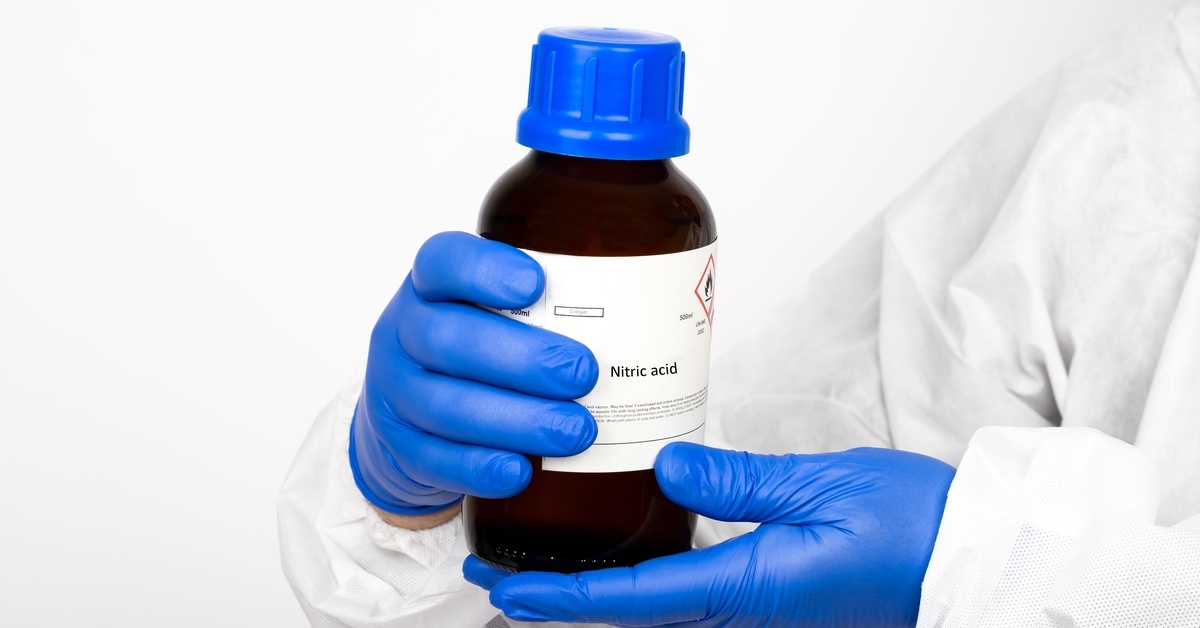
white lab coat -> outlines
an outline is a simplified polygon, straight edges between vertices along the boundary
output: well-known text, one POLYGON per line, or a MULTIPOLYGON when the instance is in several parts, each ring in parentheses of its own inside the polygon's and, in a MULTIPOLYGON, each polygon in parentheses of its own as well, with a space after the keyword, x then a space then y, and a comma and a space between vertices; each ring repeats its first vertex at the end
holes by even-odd
MULTIPOLYGON (((920 625, 1066 626, 1071 625, 1200 625, 1200 262, 1200 3, 1191 3, 1162 18, 1139 23, 1064 64, 985 121, 768 318, 753 343, 714 362, 709 443, 763 452, 809 452, 882 445, 925 453, 959 466, 923 587, 920 625)), ((284 570, 314 626, 505 626, 483 591, 462 581, 464 549, 459 520, 432 530, 411 533, 382 524, 355 489, 346 460, 348 426, 361 381, 355 379, 317 419, 280 494, 279 519, 284 570)), ((743 526, 703 521, 697 542, 707 544, 747 529, 743 526)))

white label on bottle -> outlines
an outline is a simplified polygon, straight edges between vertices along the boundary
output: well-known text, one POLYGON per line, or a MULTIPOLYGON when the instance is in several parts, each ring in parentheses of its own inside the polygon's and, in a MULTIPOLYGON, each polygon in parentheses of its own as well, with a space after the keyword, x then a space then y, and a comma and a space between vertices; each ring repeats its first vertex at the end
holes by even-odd
POLYGON ((525 251, 543 266, 547 284, 543 297, 529 309, 496 311, 504 316, 566 335, 590 347, 600 366, 599 380, 592 392, 577 401, 589 409, 599 426, 595 444, 579 455, 563 458, 543 458, 543 469, 564 472, 613 472, 651 469, 659 449, 674 441, 703 442, 715 284, 716 242, 703 248, 674 254, 630 257, 584 257, 525 251))

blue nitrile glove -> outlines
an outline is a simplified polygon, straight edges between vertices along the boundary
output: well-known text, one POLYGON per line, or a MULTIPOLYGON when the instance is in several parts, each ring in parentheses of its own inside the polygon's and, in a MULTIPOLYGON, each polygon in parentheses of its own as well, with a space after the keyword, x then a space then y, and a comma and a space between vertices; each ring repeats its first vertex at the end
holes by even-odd
POLYGON ((468 580, 491 590, 491 602, 511 618, 529 621, 599 622, 625 626, 695 625, 700 626, 887 626, 915 624, 922 580, 929 561, 954 469, 942 462, 918 454, 886 449, 857 449, 839 453, 777 456, 757 455, 678 443, 663 448, 655 467, 659 483, 670 500, 712 519, 763 523, 755 531, 707 548, 647 561, 636 566, 565 575, 537 572, 508 574, 469 556, 463 567, 468 580))
POLYGON ((489 498, 512 496, 526 487, 532 475, 531 463, 524 455, 561 456, 578 454, 595 440, 596 423, 584 407, 569 400, 584 396, 596 383, 599 371, 594 355, 583 345, 564 336, 514 321, 470 304, 476 303, 499 308, 525 308, 537 301, 546 284, 542 269, 531 257, 512 247, 464 233, 441 233, 429 239, 419 251, 410 274, 378 320, 371 336, 365 382, 351 425, 349 456, 355 482, 365 497, 380 510, 407 515, 433 513, 454 504, 464 493, 489 498))

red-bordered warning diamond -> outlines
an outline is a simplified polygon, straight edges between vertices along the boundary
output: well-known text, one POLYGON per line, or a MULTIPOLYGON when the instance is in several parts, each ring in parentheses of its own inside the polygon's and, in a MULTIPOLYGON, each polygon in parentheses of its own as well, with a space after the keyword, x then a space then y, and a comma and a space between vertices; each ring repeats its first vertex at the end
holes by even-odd
POLYGON ((702 306, 708 320, 712 325, 713 311, 713 307, 715 300, 715 260, 711 254, 695 290, 695 293, 702 306))

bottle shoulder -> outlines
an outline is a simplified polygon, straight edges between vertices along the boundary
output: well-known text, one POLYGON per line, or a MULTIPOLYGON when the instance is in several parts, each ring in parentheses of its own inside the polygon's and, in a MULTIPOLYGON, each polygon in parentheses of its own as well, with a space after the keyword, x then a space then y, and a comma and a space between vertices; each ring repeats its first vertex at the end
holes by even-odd
POLYGON ((487 194, 480 213, 479 231, 482 236, 532 250, 577 255, 620 256, 672 253, 703 247, 716 240, 716 224, 707 201, 696 185, 685 176, 668 160, 625 162, 566 157, 533 151, 502 175, 487 194))

